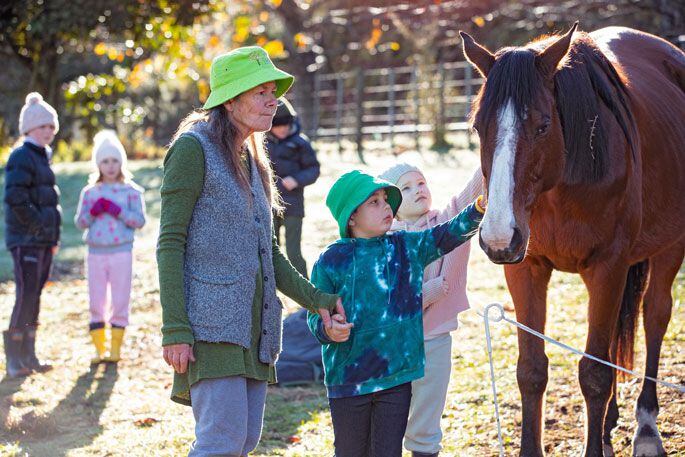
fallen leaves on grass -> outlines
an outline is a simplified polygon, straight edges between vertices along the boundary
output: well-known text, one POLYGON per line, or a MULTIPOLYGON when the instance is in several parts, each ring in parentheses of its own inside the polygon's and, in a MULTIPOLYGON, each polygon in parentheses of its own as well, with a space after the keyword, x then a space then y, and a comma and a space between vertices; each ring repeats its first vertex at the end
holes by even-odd
POLYGON ((159 421, 158 419, 151 417, 147 417, 145 418, 136 420, 134 423, 137 427, 150 427, 156 423, 160 422, 159 421))

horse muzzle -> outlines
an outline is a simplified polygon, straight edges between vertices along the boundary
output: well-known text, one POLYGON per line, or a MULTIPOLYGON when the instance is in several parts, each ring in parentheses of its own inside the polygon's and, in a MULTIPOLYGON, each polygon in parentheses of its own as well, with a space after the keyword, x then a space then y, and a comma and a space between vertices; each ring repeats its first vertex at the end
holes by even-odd
POLYGON ((479 243, 481 247, 491 261, 497 264, 512 264, 519 263, 524 259, 526 251, 527 243, 519 229, 515 227, 513 230, 513 234, 508 246, 502 249, 495 249, 490 247, 484 240, 481 232, 479 232, 479 243))

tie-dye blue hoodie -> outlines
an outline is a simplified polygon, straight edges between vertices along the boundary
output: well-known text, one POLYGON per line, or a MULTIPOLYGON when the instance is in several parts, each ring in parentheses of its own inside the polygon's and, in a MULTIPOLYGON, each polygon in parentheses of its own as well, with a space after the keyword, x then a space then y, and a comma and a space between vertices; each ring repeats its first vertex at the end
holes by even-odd
POLYGON ((422 286, 424 267, 469 240, 479 225, 483 215, 472 203, 453 219, 422 232, 397 232, 374 238, 343 238, 326 248, 313 267, 312 282, 320 290, 340 296, 349 322, 355 323, 347 342, 333 343, 323 331, 322 322, 318 314, 308 314, 309 328, 322 344, 322 352, 328 396, 334 398, 362 395, 390 388, 423 377, 425 364, 422 316, 422 286))

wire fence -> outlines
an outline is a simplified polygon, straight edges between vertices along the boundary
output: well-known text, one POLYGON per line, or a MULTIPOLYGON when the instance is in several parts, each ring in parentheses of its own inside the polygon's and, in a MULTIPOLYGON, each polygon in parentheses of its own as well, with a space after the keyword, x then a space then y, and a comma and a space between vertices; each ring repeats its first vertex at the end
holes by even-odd
POLYGON ((465 132, 469 146, 474 147, 467 121, 471 103, 482 81, 468 62, 459 61, 425 65, 364 69, 339 73, 315 73, 309 84, 298 85, 290 97, 302 120, 304 131, 313 139, 326 139, 337 144, 338 151, 342 148, 342 140, 355 142, 358 155, 363 157, 364 139, 381 137, 388 141, 391 150, 395 148, 397 135, 413 137, 415 149, 420 150, 419 140, 421 135, 432 133, 437 136, 449 132, 465 132))
MULTIPOLYGON (((391 151, 395 149, 397 135, 407 136, 413 139, 414 148, 420 151, 420 136, 433 133, 434 140, 447 132, 463 132, 466 136, 468 148, 475 148, 468 122, 471 104, 483 80, 466 60, 433 64, 366 69, 336 73, 316 73, 306 81, 300 81, 289 97, 299 114, 304 130, 313 140, 324 139, 335 144, 339 152, 342 148, 343 140, 354 142, 358 154, 363 161, 364 141, 371 138, 386 140, 391 151)), ((685 35, 681 35, 674 40, 676 45, 685 50, 685 35)))
POLYGON ((499 451, 499 456, 504 457, 504 444, 501 429, 501 424, 494 366, 493 360, 492 339, 490 328, 490 322, 505 322, 516 327, 521 330, 531 334, 545 341, 555 345, 567 351, 589 359, 623 372, 635 378, 643 380, 648 380, 683 393, 685 393, 685 385, 672 383, 653 377, 642 375, 635 371, 624 368, 615 364, 579 350, 560 342, 506 316, 503 306, 499 303, 493 303, 486 306, 483 312, 478 314, 483 318, 484 322, 486 341, 489 363, 495 416, 496 420, 499 451), (498 313, 491 317, 490 310, 496 310, 498 313))

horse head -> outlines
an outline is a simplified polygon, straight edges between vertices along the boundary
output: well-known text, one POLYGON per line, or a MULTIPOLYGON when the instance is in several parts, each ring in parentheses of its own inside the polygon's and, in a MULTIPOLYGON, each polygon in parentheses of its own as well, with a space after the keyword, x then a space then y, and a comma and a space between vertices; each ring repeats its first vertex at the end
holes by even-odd
POLYGON ((481 225, 479 237, 480 245, 494 263, 516 263, 522 261, 525 255, 530 235, 529 222, 533 206, 540 194, 554 187, 563 177, 565 163, 563 131, 555 100, 554 77, 561 62, 568 52, 577 23, 565 35, 519 48, 504 48, 493 54, 467 34, 462 32, 464 55, 486 79, 473 105, 472 125, 480 137, 482 170, 486 181, 488 200, 488 208, 481 225))

